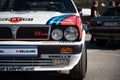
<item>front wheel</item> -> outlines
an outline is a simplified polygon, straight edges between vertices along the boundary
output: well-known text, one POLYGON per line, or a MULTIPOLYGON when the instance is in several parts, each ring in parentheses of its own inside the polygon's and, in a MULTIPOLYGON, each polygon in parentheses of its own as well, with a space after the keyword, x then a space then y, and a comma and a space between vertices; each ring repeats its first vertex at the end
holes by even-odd
POLYGON ((82 51, 82 55, 80 60, 78 64, 71 70, 70 71, 70 76, 72 80, 83 80, 86 74, 87 70, 87 51, 86 46, 84 46, 82 51))

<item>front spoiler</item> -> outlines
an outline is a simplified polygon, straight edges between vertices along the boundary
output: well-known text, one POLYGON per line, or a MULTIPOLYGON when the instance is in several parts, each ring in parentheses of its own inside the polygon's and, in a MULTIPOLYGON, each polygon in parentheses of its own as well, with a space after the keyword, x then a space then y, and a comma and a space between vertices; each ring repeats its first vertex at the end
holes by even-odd
POLYGON ((56 71, 67 70, 71 70, 79 61, 81 57, 82 53, 78 53, 80 54, 68 55, 72 57, 69 58, 66 58, 66 60, 69 60, 69 64, 63 65, 54 65, 46 66, 48 65, 44 66, 13 66, 15 65, 11 66, 0 66, 0 71, 56 71))

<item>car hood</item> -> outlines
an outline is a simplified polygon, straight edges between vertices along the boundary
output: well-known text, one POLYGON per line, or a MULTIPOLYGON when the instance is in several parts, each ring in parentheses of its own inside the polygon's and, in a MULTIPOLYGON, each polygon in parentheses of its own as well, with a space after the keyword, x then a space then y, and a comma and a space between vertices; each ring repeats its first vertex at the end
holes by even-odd
MULTIPOLYGON (((61 16, 70 15, 70 14, 62 13, 58 12, 42 11, 15 11, 11 12, 0 12, 0 24, 46 24, 53 18, 57 16, 61 16)), ((73 15, 72 13, 71 16, 72 15, 73 15)))
POLYGON ((92 21, 120 21, 120 16, 98 16, 100 17, 92 18, 92 21))

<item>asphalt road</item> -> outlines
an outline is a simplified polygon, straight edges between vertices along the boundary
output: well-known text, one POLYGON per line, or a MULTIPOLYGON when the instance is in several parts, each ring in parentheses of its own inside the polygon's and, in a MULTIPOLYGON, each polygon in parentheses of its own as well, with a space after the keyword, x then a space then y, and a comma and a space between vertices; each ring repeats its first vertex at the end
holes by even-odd
POLYGON ((88 69, 86 77, 84 80, 120 80, 120 42, 113 42, 105 44, 105 46, 101 47, 96 46, 95 44, 91 44, 89 41, 90 39, 90 35, 87 35, 86 42, 87 42, 88 58, 88 69))
MULTIPOLYGON (((87 34, 86 39, 87 46, 88 58, 88 68, 86 76, 84 80, 120 80, 120 42, 114 42, 106 44, 105 45, 104 47, 99 47, 94 44, 93 44, 89 42, 90 38, 90 36, 91 35, 87 34)), ((70 80, 68 75, 67 72, 63 73, 53 72, 11 72, 3 73, 5 72, 0 72, 0 80, 70 80)))

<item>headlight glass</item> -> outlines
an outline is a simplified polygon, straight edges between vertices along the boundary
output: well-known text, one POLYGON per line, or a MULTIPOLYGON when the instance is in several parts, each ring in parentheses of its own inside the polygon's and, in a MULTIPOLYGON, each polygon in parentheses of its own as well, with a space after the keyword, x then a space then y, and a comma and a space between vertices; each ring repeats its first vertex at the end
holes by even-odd
POLYGON ((64 34, 65 39, 71 41, 76 40, 78 37, 78 32, 77 28, 73 27, 69 27, 65 29, 64 34))
POLYGON ((63 34, 62 30, 58 29, 54 29, 51 34, 52 39, 57 40, 58 40, 62 39, 63 35, 63 34))

